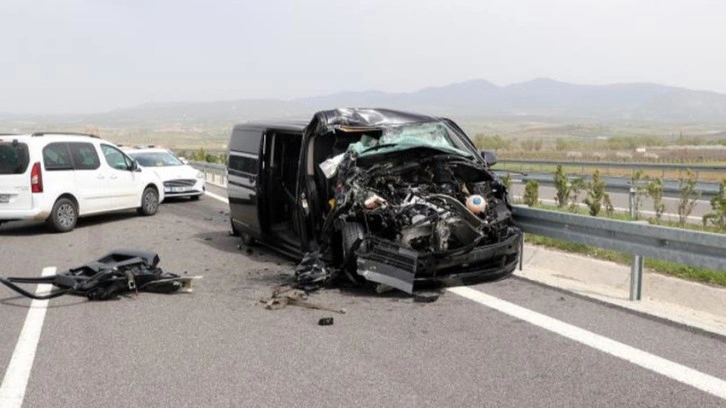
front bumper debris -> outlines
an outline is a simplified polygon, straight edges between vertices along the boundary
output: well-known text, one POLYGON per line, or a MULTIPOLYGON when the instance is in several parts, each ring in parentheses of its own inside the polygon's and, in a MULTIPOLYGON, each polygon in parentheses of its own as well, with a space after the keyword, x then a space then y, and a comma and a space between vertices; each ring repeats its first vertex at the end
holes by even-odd
POLYGON ((414 286, 427 283, 470 284, 482 281, 498 279, 510 275, 516 268, 519 258, 522 239, 522 233, 518 231, 499 243, 476 247, 468 252, 453 256, 441 257, 406 249, 393 242, 373 237, 366 238, 366 250, 357 252, 357 273, 370 281, 390 286, 410 294, 414 292, 414 286))

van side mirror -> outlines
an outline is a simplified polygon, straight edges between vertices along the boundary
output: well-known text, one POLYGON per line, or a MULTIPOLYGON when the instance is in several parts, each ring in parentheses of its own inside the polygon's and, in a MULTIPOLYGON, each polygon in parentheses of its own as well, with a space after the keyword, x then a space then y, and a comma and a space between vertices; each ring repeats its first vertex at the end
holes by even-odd
POLYGON ((483 157, 488 166, 492 166, 496 164, 497 162, 497 157, 496 155, 493 151, 483 150, 481 151, 480 152, 481 156, 483 157))
POLYGON ((141 170, 139 166, 137 161, 136 160, 132 160, 130 171, 135 172, 140 172, 141 170))

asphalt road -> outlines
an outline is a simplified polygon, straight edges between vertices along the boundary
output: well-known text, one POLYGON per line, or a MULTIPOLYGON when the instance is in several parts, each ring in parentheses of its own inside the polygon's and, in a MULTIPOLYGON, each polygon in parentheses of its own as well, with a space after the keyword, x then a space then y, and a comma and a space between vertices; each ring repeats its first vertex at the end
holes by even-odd
MULTIPOLYGON (((347 308, 345 316, 293 306, 270 312, 259 305, 259 299, 269 294, 273 286, 290 280, 294 263, 263 248, 238 247, 238 240, 228 235, 227 204, 208 196, 197 202, 180 200, 164 204, 156 216, 143 218, 132 212, 81 220, 77 229, 67 234, 49 234, 40 224, 17 223, 0 227, 0 265, 5 276, 38 276, 44 267, 56 266, 61 269, 81 265, 117 247, 158 251, 165 271, 204 276, 193 294, 146 294, 105 302, 89 302, 79 297, 61 297, 49 303, 22 406, 27 407, 175 406, 180 407, 335 407, 339 406, 458 407, 602 407, 625 406, 652 407, 724 407, 726 400, 668 376, 447 291, 433 304, 414 303, 409 297, 393 293, 382 295, 351 289, 325 289, 311 296, 313 303, 347 308), (318 319, 329 315, 335 318, 334 326, 317 326, 318 319)), ((515 278, 473 286, 475 290, 689 368, 723 382, 726 377, 726 340, 515 278)), ((0 286, 0 374, 6 372, 28 312, 29 301, 0 286)), ((224 195, 223 189, 209 188, 212 193, 224 195)))

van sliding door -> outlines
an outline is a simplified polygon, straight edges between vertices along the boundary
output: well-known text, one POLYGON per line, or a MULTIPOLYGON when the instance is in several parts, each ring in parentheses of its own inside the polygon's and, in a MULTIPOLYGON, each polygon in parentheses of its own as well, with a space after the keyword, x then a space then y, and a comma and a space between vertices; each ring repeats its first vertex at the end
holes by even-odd
POLYGON ((262 129, 234 129, 230 144, 228 171, 228 196, 230 207, 230 215, 237 229, 242 232, 259 238, 261 229, 259 216, 258 177, 260 164, 259 155, 262 136, 262 129))

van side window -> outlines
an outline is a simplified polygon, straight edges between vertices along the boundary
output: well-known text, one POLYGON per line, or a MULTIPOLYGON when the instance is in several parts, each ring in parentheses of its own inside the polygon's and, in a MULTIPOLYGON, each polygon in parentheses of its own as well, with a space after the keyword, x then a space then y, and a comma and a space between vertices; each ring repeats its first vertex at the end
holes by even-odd
POLYGON ((235 128, 232 135, 229 146, 229 150, 232 151, 249 153, 258 156, 260 149, 260 145, 263 131, 260 129, 255 129, 235 128))
POLYGON ((63 142, 49 143, 43 150, 43 158, 45 169, 49 171, 60 170, 72 170, 73 166, 67 143, 63 142))
POLYGON ((243 176, 248 175, 256 175, 258 172, 258 159, 250 156, 244 155, 237 155, 233 153, 229 158, 228 172, 231 174, 243 176))
POLYGON ((118 149, 114 147, 108 145, 102 144, 101 149, 109 166, 115 169, 120 170, 131 170, 131 163, 130 159, 127 159, 126 155, 118 149))
POLYGON ((91 143, 73 142, 68 143, 75 170, 94 170, 100 168, 100 161, 95 147, 91 143))

